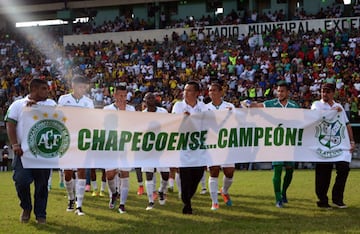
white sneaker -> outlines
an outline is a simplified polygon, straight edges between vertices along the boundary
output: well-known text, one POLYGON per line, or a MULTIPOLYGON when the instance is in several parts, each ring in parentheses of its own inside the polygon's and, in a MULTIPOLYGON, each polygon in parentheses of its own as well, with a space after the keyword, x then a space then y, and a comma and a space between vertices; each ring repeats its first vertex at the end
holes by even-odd
POLYGON ((205 188, 203 188, 200 193, 201 194, 203 195, 207 193, 207 189, 205 188))
POLYGON ((150 202, 146 208, 146 210, 152 210, 154 207, 154 203, 152 202, 150 202))
POLYGON ((120 205, 118 210, 120 214, 122 214, 126 213, 125 209, 125 205, 120 205))
POLYGON ((163 192, 159 192, 159 204, 161 205, 165 205, 166 200, 165 196, 166 196, 163 192))
POLYGON ((76 214, 79 216, 84 216, 85 214, 82 210, 82 208, 81 207, 77 207, 75 211, 75 215, 76 214))

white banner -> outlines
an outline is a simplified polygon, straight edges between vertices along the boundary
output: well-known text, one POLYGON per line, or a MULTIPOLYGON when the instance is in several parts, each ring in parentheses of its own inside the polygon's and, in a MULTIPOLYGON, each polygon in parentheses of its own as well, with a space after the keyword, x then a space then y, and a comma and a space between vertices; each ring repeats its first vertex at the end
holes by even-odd
POLYGON ((106 168, 129 167, 174 167, 212 165, 247 162, 296 161, 318 162, 333 161, 351 161, 350 144, 345 123, 339 122, 337 111, 315 111, 303 109, 262 108, 246 109, 238 109, 234 112, 226 111, 210 111, 192 115, 133 112, 75 108, 71 107, 34 107, 24 109, 22 118, 18 125, 23 131, 21 143, 24 153, 22 160, 24 167, 33 168, 106 168))

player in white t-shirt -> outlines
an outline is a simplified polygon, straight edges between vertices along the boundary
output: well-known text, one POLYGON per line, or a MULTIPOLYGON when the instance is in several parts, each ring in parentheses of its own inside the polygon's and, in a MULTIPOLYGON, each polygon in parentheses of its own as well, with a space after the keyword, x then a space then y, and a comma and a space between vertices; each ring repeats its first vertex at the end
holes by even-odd
MULTIPOLYGON (((129 173, 131 170, 131 168, 109 168, 105 170, 109 189, 111 193, 109 204, 109 209, 114 209, 116 200, 118 196, 117 187, 117 183, 116 176, 120 173, 120 184, 119 188, 120 198, 120 204, 118 210, 120 214, 126 213, 125 208, 125 204, 128 196, 129 186, 129 173)), ((111 104, 104 107, 103 109, 110 110, 133 111, 136 109, 132 106, 127 104, 127 92, 125 86, 120 86, 116 87, 113 96, 115 101, 111 104)))
MULTIPOLYGON (((178 187, 180 183, 181 193, 181 198, 184 204, 183 211, 182 209, 183 214, 192 214, 191 199, 195 193, 198 185, 204 173, 204 166, 196 167, 191 166, 187 167, 183 167, 179 168, 179 178, 178 187)), ((184 100, 175 103, 173 107, 172 113, 189 115, 205 111, 207 111, 206 106, 203 102, 198 102, 198 97, 200 93, 200 85, 195 81, 190 81, 185 85, 184 92, 184 100)), ((185 152, 181 156, 185 163, 189 163, 192 159, 190 152, 185 152)))
POLYGON ((46 211, 48 196, 48 180, 50 172, 50 169, 39 169, 23 168, 21 158, 23 154, 21 143, 24 137, 21 121, 22 121, 22 111, 25 106, 40 105, 55 106, 56 102, 47 98, 49 93, 49 88, 46 81, 39 79, 32 79, 29 86, 30 90, 30 94, 24 98, 15 101, 10 106, 5 117, 7 133, 9 138, 10 143, 14 153, 14 162, 13 160, 14 171, 13 178, 18 197, 20 201, 20 205, 23 210, 20 217, 20 221, 24 223, 30 222, 29 221, 32 209, 34 207, 34 212, 38 224, 46 224, 46 211), (31 202, 30 184, 34 181, 35 190, 34 195, 34 206, 31 202))
MULTIPOLYGON (((68 204, 67 211, 74 211, 75 197, 76 194, 76 206, 75 214, 81 216, 85 215, 82 209, 82 205, 84 197, 85 192, 86 180, 86 174, 84 168, 78 168, 77 171, 77 176, 76 187, 73 177, 73 169, 64 169, 65 181, 65 185, 68 195, 68 204), (74 194, 74 187, 75 188, 75 196, 74 194)), ((58 104, 60 106, 68 106, 84 108, 94 108, 93 101, 85 95, 89 87, 88 79, 82 76, 75 76, 72 80, 72 86, 73 92, 68 94, 63 95, 59 97, 58 104)))
MULTIPOLYGON (((147 210, 149 210, 153 209, 154 203, 154 189, 155 185, 153 179, 155 170, 161 174, 161 180, 159 189, 158 193, 159 199, 159 204, 164 206, 165 202, 165 194, 169 176, 170 169, 165 167, 151 168, 153 167, 143 167, 141 171, 146 173, 146 179, 145 183, 147 195, 148 197, 149 203, 146 209, 147 210)), ((165 108, 159 107, 156 106, 156 99, 154 94, 150 92, 149 92, 144 95, 144 100, 146 107, 147 108, 142 111, 146 112, 168 113, 168 112, 165 108)))
MULTIPOLYGON (((217 83, 212 83, 209 88, 209 95, 212 101, 206 105, 208 110, 213 111, 220 110, 224 110, 226 109, 231 111, 235 110, 235 106, 231 103, 222 100, 223 94, 223 90, 221 85, 217 83)), ((218 199, 218 178, 220 170, 220 166, 218 165, 209 165, 210 175, 208 183, 209 187, 210 196, 212 200, 211 210, 216 210, 219 208, 218 199)), ((225 165, 221 165, 223 169, 224 174, 223 181, 223 186, 220 191, 226 205, 231 207, 232 203, 228 191, 233 181, 233 176, 235 169, 235 164, 227 164, 225 165)))

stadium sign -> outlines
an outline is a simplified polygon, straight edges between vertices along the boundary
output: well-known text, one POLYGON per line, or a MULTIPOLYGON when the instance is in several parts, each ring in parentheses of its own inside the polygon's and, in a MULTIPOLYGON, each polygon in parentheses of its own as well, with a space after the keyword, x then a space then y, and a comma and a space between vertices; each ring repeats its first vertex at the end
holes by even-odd
POLYGON ((288 32, 305 33, 314 30, 316 31, 321 30, 333 30, 340 31, 346 29, 352 29, 359 28, 360 24, 360 17, 353 17, 349 18, 335 18, 319 19, 303 20, 285 21, 249 24, 228 25, 212 26, 199 27, 185 28, 177 28, 163 29, 139 31, 132 31, 91 34, 87 35, 68 35, 64 36, 64 45, 69 44, 80 44, 84 42, 95 42, 107 40, 111 40, 117 43, 122 42, 127 43, 138 38, 140 41, 151 40, 163 41, 165 37, 171 35, 174 31, 180 35, 185 32, 189 35, 192 31, 196 34, 203 33, 207 36, 213 34, 218 37, 236 37, 242 34, 246 35, 251 34, 265 34, 271 32, 275 29, 280 28, 288 32))

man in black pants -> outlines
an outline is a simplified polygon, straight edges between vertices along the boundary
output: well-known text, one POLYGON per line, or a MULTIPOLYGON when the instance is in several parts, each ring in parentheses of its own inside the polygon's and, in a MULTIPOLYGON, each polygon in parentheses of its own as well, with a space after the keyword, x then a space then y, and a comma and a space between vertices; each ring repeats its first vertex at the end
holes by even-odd
MULTIPOLYGON (((329 110, 334 109, 338 111, 340 116, 340 122, 345 123, 348 131, 348 135, 350 140, 351 146, 350 152, 354 151, 355 145, 352 129, 343 107, 338 103, 334 101, 335 84, 330 83, 324 83, 321 88, 321 100, 313 103, 311 107, 312 110, 329 110)), ((331 179, 331 175, 334 163, 316 163, 315 174, 316 172, 315 178, 316 194, 319 200, 316 205, 321 208, 331 208, 328 202, 327 194, 330 184, 331 179)), ((346 181, 350 170, 349 166, 349 162, 345 161, 335 162, 336 171, 337 173, 335 183, 332 190, 332 201, 335 206, 339 208, 348 208, 343 201, 343 197, 346 181)))
MULTIPOLYGON (((197 189, 199 183, 204 173, 204 165, 199 167, 183 167, 179 169, 180 174, 181 186, 181 197, 184 204, 183 213, 186 214, 192 214, 191 199, 195 193, 197 189)), ((205 104, 197 99, 200 93, 200 85, 195 81, 190 81, 185 85, 184 92, 184 100, 177 102, 173 107, 172 113, 176 114, 181 113, 188 115, 193 114, 199 112, 207 111, 205 104)), ((182 156, 190 165, 191 157, 191 153, 187 152, 182 156)))

